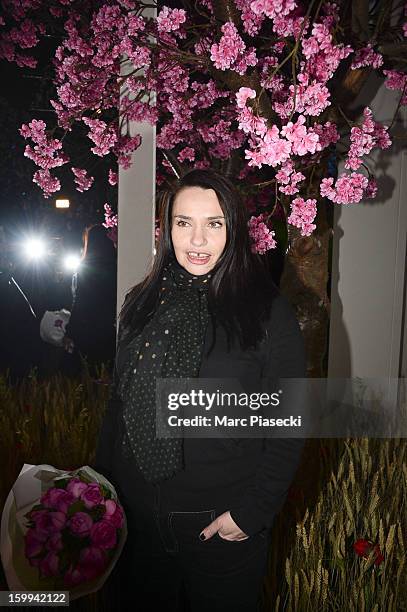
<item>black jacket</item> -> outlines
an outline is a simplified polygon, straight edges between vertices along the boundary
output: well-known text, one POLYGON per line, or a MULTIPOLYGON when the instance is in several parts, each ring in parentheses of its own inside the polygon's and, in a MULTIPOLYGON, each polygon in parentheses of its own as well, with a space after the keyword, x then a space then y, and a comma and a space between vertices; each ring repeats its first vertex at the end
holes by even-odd
MULTIPOLYGON (((249 535, 271 527, 274 517, 281 508, 299 463, 304 443, 303 439, 216 438, 212 439, 184 439, 185 470, 160 485, 161 511, 217 509, 218 513, 230 510, 232 517, 243 532, 249 535)), ((306 366, 304 341, 294 312, 288 301, 280 294, 273 302, 270 317, 265 326, 265 337, 256 350, 243 351, 237 344, 228 351, 224 328, 217 328, 216 343, 210 354, 206 354, 212 340, 212 331, 209 323, 205 340, 204 353, 199 378, 229 378, 250 379, 251 385, 262 380, 262 391, 265 391, 264 382, 275 378, 306 378, 306 366)), ((95 467, 115 483, 121 468, 117 457, 122 447, 118 443, 124 431, 121 417, 121 404, 113 385, 110 399, 100 435, 96 456, 95 467)), ((135 466, 133 476, 128 479, 133 488, 139 488, 141 495, 152 495, 153 486, 145 482, 135 466)), ((118 364, 123 353, 123 347, 119 346, 117 356, 118 364)))

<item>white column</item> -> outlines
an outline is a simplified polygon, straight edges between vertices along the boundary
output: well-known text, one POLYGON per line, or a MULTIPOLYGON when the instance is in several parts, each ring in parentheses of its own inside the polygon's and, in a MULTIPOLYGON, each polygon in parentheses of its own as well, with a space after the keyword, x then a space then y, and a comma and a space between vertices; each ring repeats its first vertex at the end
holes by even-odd
MULTIPOLYGON (((131 136, 142 134, 142 144, 133 154, 132 158, 133 164, 129 170, 119 169, 118 196, 118 266, 117 307, 119 313, 125 296, 131 287, 141 281, 149 270, 152 262, 154 242, 155 179, 156 169, 156 128, 146 122, 140 123, 132 122, 130 126, 131 136)), ((142 14, 147 17, 156 15, 156 9, 150 9, 142 14)), ((128 72, 129 68, 125 66, 122 72, 128 72)))
POLYGON ((134 285, 143 279, 151 265, 153 253, 154 237, 155 169, 155 127, 144 124, 135 124, 131 126, 132 135, 138 133, 142 135, 143 141, 141 146, 133 155, 134 161, 130 169, 126 170, 120 169, 119 173, 118 232, 118 285, 117 294, 119 311, 123 302, 126 292, 134 285))

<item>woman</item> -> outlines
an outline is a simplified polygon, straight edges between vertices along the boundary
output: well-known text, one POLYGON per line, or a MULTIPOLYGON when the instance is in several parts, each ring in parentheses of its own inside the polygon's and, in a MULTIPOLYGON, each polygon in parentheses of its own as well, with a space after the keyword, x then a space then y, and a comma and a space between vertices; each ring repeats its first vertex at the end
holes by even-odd
POLYGON ((155 438, 155 378, 238 378, 258 386, 272 377, 306 377, 303 339, 292 309, 262 268, 260 257, 251 253, 245 206, 230 181, 215 171, 195 169, 179 179, 173 190, 164 194, 160 202, 160 235, 152 268, 145 280, 130 291, 121 312, 115 383, 101 432, 96 457, 96 467, 115 483, 126 512, 129 532, 124 552, 116 571, 125 603, 135 603, 139 610, 250 612, 257 610, 267 558, 270 530, 274 517, 281 507, 299 461, 303 441, 298 439, 196 439, 172 440, 155 438), (129 595, 123 594, 125 584, 129 595))
POLYGON ((69 349, 69 343, 73 343, 74 351, 71 357, 66 356, 67 369, 73 374, 79 374, 81 367, 81 357, 86 358, 91 369, 92 374, 96 375, 95 367, 113 361, 115 350, 116 288, 117 278, 116 269, 116 253, 114 245, 107 236, 105 227, 97 223, 85 229, 83 233, 83 248, 79 271, 73 275, 72 284, 73 301, 71 318, 66 330, 66 348, 69 349))

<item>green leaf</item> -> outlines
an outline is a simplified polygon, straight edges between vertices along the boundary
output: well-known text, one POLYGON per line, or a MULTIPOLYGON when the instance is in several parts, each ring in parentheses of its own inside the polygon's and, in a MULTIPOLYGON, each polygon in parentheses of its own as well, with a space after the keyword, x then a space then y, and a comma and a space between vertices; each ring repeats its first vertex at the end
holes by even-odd
POLYGON ((59 480, 54 481, 53 486, 56 488, 60 488, 65 489, 70 479, 68 478, 64 478, 59 480))
POLYGON ((32 511, 37 511, 46 509, 44 505, 40 504, 36 504, 36 505, 32 507, 30 511, 24 516, 28 518, 32 511))
POLYGON ((86 507, 83 501, 81 500, 77 500, 69 507, 67 513, 68 517, 74 516, 73 515, 77 512, 79 512, 86 511, 86 507))
POLYGON ((111 499, 111 492, 109 488, 104 485, 100 485, 100 487, 102 494, 105 499, 111 499))
POLYGON ((81 471, 80 470, 77 477, 83 482, 87 484, 91 483, 93 482, 92 478, 88 476, 85 472, 81 471))

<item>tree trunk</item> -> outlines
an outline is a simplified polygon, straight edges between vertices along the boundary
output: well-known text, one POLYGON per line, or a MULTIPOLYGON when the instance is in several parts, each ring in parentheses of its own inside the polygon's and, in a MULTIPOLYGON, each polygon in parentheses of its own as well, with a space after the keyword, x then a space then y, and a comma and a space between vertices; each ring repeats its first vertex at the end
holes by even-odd
POLYGON ((281 292, 289 299, 295 310, 304 338, 307 356, 307 377, 316 378, 323 378, 328 374, 324 372, 323 361, 327 347, 328 329, 330 314, 330 303, 327 291, 327 286, 329 274, 329 242, 332 232, 327 219, 326 202, 322 201, 318 204, 317 227, 311 236, 301 236, 300 230, 288 224, 289 238, 289 244, 284 268, 280 283, 281 292))

